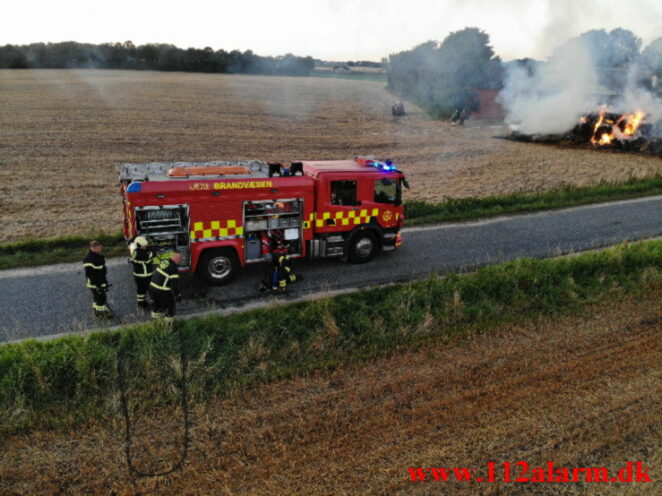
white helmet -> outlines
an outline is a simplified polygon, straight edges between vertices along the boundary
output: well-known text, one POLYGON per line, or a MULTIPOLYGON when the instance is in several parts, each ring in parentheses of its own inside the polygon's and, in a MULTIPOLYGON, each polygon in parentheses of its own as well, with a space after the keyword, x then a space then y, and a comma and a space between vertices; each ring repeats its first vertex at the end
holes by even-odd
POLYGON ((145 247, 149 244, 147 239, 143 236, 137 236, 134 241, 136 247, 143 248, 145 247))

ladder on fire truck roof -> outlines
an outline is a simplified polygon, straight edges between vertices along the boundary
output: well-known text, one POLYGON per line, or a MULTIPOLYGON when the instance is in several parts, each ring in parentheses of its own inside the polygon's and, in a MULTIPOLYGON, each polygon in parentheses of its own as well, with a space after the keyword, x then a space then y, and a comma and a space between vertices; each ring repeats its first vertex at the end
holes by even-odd
POLYGON ((221 161, 199 162, 140 163, 126 163, 118 166, 120 182, 145 181, 168 181, 186 179, 213 179, 234 178, 239 179, 259 177, 268 177, 269 168, 267 163, 256 160, 248 160, 244 161, 221 161))

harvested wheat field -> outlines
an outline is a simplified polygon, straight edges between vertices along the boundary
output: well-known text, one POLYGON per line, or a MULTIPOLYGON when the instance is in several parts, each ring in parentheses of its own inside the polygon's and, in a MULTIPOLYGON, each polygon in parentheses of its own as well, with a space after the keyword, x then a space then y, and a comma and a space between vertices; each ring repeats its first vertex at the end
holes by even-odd
MULTIPOLYGON (((524 326, 430 345, 423 349, 313 375, 260 386, 205 405, 192 405, 191 449, 183 470, 162 478, 129 480, 123 456, 123 424, 120 416, 69 433, 40 432, 8 439, 0 455, 0 492, 7 494, 182 494, 287 495, 522 494, 657 495, 655 483, 595 483, 515 484, 411 482, 408 467, 485 467, 488 461, 525 461, 536 467, 552 460, 557 467, 605 467, 614 472, 628 461, 643 461, 653 481, 659 480, 660 451, 660 326, 662 319, 659 290, 645 296, 604 303, 581 316, 541 319, 524 326)), ((133 448, 135 466, 143 470, 161 470, 178 458, 181 447, 181 411, 161 411, 137 420, 133 448)))
POLYGON ((462 197, 544 189, 564 183, 586 185, 605 180, 623 180, 633 176, 641 177, 662 172, 662 162, 659 158, 581 150, 513 142, 495 138, 506 133, 502 125, 469 121, 466 128, 456 128, 445 122, 432 121, 410 104, 407 117, 394 121, 389 110, 393 99, 382 83, 322 78, 303 78, 97 70, 0 70, 0 179, 0 243, 31 237, 118 231, 122 222, 115 165, 124 162, 187 161, 226 159, 282 160, 347 158, 361 153, 396 159, 412 180, 408 199, 439 201, 445 196, 462 197))

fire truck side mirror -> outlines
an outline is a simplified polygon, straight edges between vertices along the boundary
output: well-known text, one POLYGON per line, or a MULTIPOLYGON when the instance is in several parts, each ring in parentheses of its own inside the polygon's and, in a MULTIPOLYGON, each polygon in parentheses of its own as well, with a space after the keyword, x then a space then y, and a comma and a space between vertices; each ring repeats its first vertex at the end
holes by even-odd
POLYGON ((409 184, 407 180, 403 178, 402 183, 405 187, 405 188, 409 189, 410 188, 409 184))

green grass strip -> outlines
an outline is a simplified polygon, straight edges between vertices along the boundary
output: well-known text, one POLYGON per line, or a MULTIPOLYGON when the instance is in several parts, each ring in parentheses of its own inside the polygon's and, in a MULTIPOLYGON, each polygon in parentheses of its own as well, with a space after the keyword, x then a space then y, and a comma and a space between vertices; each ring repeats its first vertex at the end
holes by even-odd
POLYGON ((150 405, 177 404, 177 388, 168 386, 177 374, 181 346, 190 360, 189 390, 196 402, 223 396, 230 390, 320 370, 329 370, 343 363, 367 360, 475 328, 487 333, 497 325, 522 323, 532 317, 577 311, 608 296, 659 290, 662 286, 662 241, 650 241, 569 257, 541 260, 525 259, 484 268, 462 277, 456 274, 317 300, 223 316, 215 315, 176 322, 174 332, 152 322, 119 330, 65 337, 45 342, 32 340, 0 347, 0 436, 36 428, 68 428, 89 419, 106 420, 118 414, 116 360, 120 350, 126 358, 130 387, 135 395, 151 391, 150 405))
POLYGON ((87 252, 89 241, 95 239, 101 242, 104 246, 104 255, 111 257, 124 255, 128 252, 122 233, 112 234, 99 233, 86 236, 72 236, 42 239, 30 239, 14 243, 0 245, 0 270, 18 267, 35 266, 76 261, 81 261, 87 252))
POLYGON ((466 220, 518 213, 565 208, 575 206, 662 194, 662 175, 658 175, 643 179, 633 178, 621 183, 603 182, 590 187, 563 186, 553 189, 535 193, 517 193, 490 197, 448 198, 440 203, 435 204, 419 201, 405 201, 405 223, 409 226, 437 223, 454 220, 466 220))
MULTIPOLYGON (((405 201, 406 226, 411 226, 490 217, 500 215, 538 211, 662 194, 662 174, 644 179, 634 178, 622 183, 603 183, 588 187, 565 186, 536 193, 517 193, 499 196, 460 198, 447 198, 443 202, 435 204, 419 201, 405 201)), ((47 239, 34 239, 11 244, 0 245, 0 270, 24 266, 35 266, 81 260, 85 253, 90 239, 96 238, 105 245, 105 255, 110 257, 125 255, 127 251, 121 234, 98 234, 85 237, 78 236, 47 239)))

